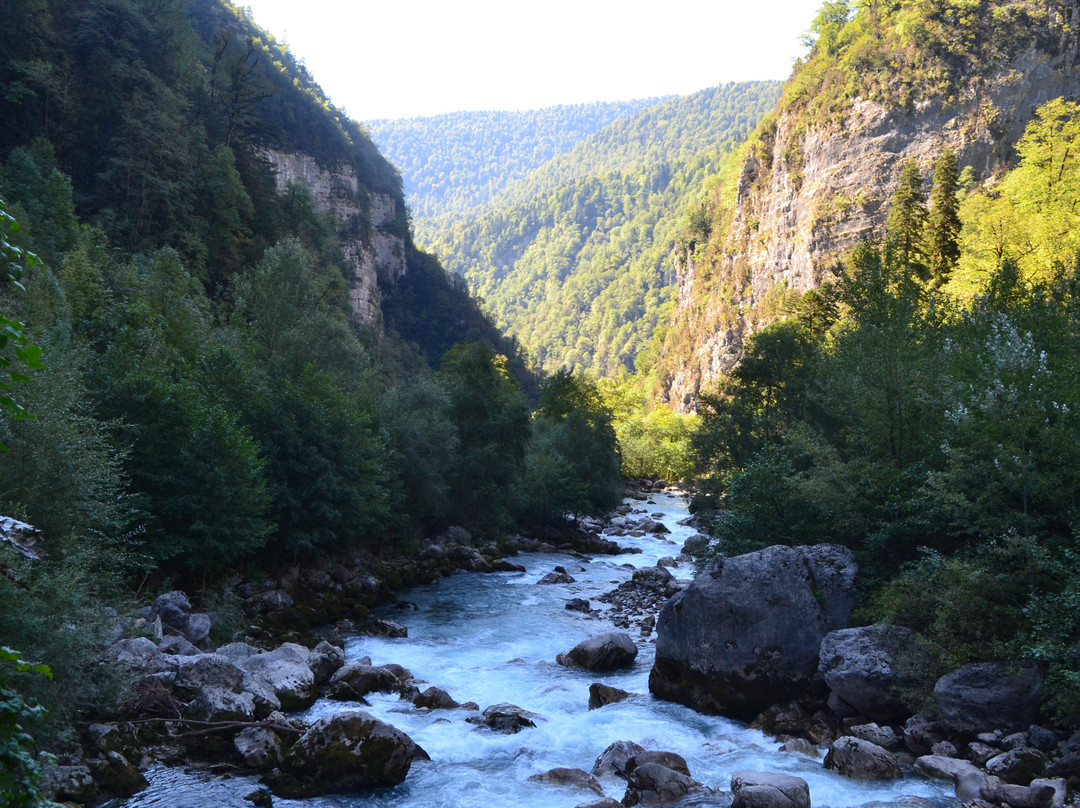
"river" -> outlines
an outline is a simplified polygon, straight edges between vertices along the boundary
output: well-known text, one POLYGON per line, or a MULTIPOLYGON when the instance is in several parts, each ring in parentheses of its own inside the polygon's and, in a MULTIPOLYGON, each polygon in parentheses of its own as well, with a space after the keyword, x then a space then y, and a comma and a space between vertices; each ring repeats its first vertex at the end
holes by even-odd
MULTIPOLYGON (((527 777, 559 766, 590 770, 597 756, 613 741, 629 739, 651 749, 677 752, 686 759, 693 777, 708 786, 727 791, 732 773, 739 770, 786 772, 808 780, 813 808, 845 808, 879 803, 918 807, 955 806, 951 786, 923 779, 906 769, 903 781, 863 784, 823 770, 821 759, 779 751, 780 744, 745 725, 651 698, 646 684, 653 657, 653 642, 645 641, 633 669, 611 675, 558 667, 554 657, 592 635, 613 629, 606 617, 565 610, 568 598, 590 598, 594 609, 606 607, 594 599, 631 577, 634 568, 652 566, 664 556, 674 556, 693 530, 676 524, 687 515, 685 503, 673 494, 657 494, 646 508, 672 531, 669 537, 618 538, 620 544, 640 547, 641 554, 598 557, 589 563, 564 555, 523 554, 514 558, 527 572, 486 574, 464 573, 400 594, 408 608, 389 608, 384 614, 408 627, 408 638, 395 639, 355 636, 346 641, 347 660, 370 656, 374 664, 398 663, 417 677, 448 691, 454 699, 486 706, 508 701, 541 716, 536 728, 505 736, 466 724, 469 710, 422 710, 394 695, 371 695, 368 712, 408 733, 433 759, 414 763, 404 784, 372 793, 295 801, 275 798, 274 805, 315 808, 570 808, 597 798, 591 792, 528 782, 527 777), (591 711, 587 709, 590 682, 600 681, 636 694, 631 699, 591 711), (565 567, 576 583, 540 585, 536 582, 556 565, 565 567)), ((258 786, 250 777, 219 778, 202 771, 157 767, 146 773, 151 787, 132 799, 114 802, 114 808, 202 808, 208 806, 251 808, 242 798, 258 786)), ((322 700, 300 717, 312 720, 356 705, 322 700)), ((620 800, 626 783, 612 775, 600 780, 607 796, 620 800)), ((684 563, 671 571, 682 578, 692 577, 692 568, 684 563)))

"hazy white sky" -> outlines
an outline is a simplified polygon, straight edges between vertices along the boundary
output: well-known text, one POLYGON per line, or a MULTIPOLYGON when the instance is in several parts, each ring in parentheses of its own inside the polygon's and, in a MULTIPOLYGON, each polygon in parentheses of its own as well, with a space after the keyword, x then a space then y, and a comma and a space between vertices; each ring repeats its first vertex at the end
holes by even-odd
POLYGON ((288 44, 335 103, 356 120, 433 115, 449 111, 531 109, 560 104, 623 100, 671 94, 686 94, 730 80, 787 78, 794 59, 803 52, 799 37, 807 30, 822 0, 650 0, 547 0, 537 3, 514 0, 378 0, 238 0, 249 8, 258 24, 288 44))

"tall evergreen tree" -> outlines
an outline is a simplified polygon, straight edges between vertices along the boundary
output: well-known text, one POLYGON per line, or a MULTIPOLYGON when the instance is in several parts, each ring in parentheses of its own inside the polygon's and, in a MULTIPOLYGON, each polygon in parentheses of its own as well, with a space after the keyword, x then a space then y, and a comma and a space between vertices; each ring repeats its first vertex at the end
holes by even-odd
POLYGON ((898 265, 923 276, 926 271, 926 252, 924 244, 924 233, 927 221, 926 199, 923 190, 923 179, 917 163, 914 159, 908 159, 902 167, 887 223, 888 245, 898 265))
POLYGON ((951 150, 946 150, 935 163, 928 219, 927 246, 927 261, 933 285, 940 286, 945 282, 956 265, 960 254, 959 238, 961 227, 958 196, 959 178, 959 168, 956 156, 951 150))

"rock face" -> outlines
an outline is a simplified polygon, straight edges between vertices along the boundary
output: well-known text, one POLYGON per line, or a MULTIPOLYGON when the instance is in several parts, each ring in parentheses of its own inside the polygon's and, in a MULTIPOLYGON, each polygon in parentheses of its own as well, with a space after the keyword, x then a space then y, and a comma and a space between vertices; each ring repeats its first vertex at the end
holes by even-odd
POLYGON ((773 126, 765 128, 743 163, 723 244, 713 246, 717 257, 710 261, 695 257, 693 247, 675 255, 674 268, 678 277, 678 296, 674 316, 674 340, 693 347, 680 353, 670 371, 669 402, 678 409, 693 410, 699 391, 739 360, 743 338, 763 324, 757 305, 782 286, 799 293, 816 287, 832 268, 838 256, 884 224, 900 167, 908 158, 917 160, 925 175, 945 147, 954 150, 961 166, 971 165, 979 182, 1013 158, 1013 148, 1034 108, 1050 99, 1074 94, 1078 74, 1074 9, 1055 17, 1054 32, 1041 41, 1032 29, 1029 48, 989 75, 971 75, 953 102, 941 98, 888 108, 865 98, 853 96, 831 122, 801 120, 798 109, 782 106, 773 126), (1037 49, 1039 44, 1054 41, 1053 53, 1037 49))
POLYGON ((965 666, 942 677, 934 688, 939 710, 939 724, 953 733, 973 735, 984 731, 1000 729, 1006 732, 1021 732, 1038 721, 1040 702, 1041 676, 1036 667, 1015 668, 1005 664, 989 663, 976 663, 965 666))
POLYGON ((776 546, 738 557, 713 559, 687 589, 673 597, 661 611, 657 627, 656 660, 650 675, 650 690, 658 697, 685 704, 701 711, 749 720, 771 704, 803 694, 811 685, 817 671, 821 641, 828 632, 847 627, 855 601, 854 579, 857 570, 850 550, 838 546, 821 545, 812 547, 776 546))
POLYGON ((406 734, 364 712, 357 711, 336 714, 315 723, 289 750, 285 758, 285 768, 296 777, 310 779, 326 792, 347 792, 396 785, 404 780, 419 749, 406 734))
POLYGON ((342 252, 349 268, 349 292, 354 324, 382 337, 383 324, 379 278, 395 280, 406 272, 406 251, 399 220, 405 211, 399 211, 396 200, 387 194, 362 192, 356 174, 349 165, 331 171, 321 166, 310 155, 269 151, 267 156, 276 172, 279 190, 283 190, 291 183, 299 183, 309 190, 319 211, 331 212, 337 219, 342 252))
POLYGON ((568 652, 558 655, 557 663, 569 667, 581 667, 591 671, 612 671, 632 666, 638 652, 637 647, 629 635, 619 632, 608 632, 590 638, 580 643, 568 652))
POLYGON ((863 715, 873 720, 886 723, 904 717, 907 712, 898 695, 898 687, 913 683, 918 665, 914 631, 896 626, 865 626, 829 632, 820 645, 819 670, 830 690, 830 707, 840 716, 863 715), (902 659, 904 653, 912 654, 912 659, 902 659))

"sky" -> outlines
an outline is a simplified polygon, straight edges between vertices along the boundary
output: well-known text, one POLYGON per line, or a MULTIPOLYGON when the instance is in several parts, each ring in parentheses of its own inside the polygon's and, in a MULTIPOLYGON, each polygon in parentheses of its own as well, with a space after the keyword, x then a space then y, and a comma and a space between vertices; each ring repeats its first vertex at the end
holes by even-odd
POLYGON ((823 0, 589 0, 545 0, 541 3, 506 0, 242 0, 258 25, 283 41, 308 68, 331 100, 356 120, 429 116, 461 110, 526 110, 562 104, 628 100, 674 94, 683 95, 729 81, 788 78, 794 60, 805 51, 800 42, 823 0))

